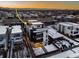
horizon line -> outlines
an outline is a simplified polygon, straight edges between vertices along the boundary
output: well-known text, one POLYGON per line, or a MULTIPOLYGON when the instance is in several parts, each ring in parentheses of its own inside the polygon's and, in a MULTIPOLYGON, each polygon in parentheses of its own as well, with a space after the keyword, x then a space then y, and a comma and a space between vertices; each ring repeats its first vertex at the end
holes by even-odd
POLYGON ((41 10, 39 9, 44 10, 79 10, 79 9, 68 9, 62 8, 64 9, 59 8, 55 9, 56 8, 21 8, 17 7, 13 8, 14 7, 10 8, 12 7, 0 7, 0 8, 4 8, 15 9, 32 9, 41 10))

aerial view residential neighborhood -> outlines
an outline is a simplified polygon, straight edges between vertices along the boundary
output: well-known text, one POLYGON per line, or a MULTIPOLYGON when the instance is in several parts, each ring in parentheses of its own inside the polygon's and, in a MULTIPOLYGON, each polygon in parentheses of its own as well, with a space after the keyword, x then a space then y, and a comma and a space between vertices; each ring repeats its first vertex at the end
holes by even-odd
POLYGON ((0 58, 79 58, 79 1, 0 1, 0 58))

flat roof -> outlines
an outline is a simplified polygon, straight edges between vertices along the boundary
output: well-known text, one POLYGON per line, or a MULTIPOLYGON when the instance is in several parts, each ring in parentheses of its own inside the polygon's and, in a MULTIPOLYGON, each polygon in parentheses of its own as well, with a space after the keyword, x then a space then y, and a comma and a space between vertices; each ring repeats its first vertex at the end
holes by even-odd
POLYGON ((30 22, 34 22, 39 20, 27 20, 30 22))
POLYGON ((62 23, 58 23, 66 26, 74 26, 72 25, 77 26, 79 25, 79 24, 78 24, 71 22, 60 22, 62 23))
POLYGON ((21 26, 19 25, 15 25, 11 27, 15 28, 21 28, 21 26))
POLYGON ((48 45, 45 46, 45 47, 48 52, 51 52, 57 50, 57 48, 52 44, 48 45))
POLYGON ((0 36, 2 34, 6 34, 7 28, 9 26, 0 26, 0 36))
POLYGON ((79 24, 74 23, 70 22, 65 22, 68 24, 78 26, 79 24))
POLYGON ((44 24, 41 22, 33 22, 31 24, 35 25, 38 24, 36 25, 40 24, 44 24))
POLYGON ((73 18, 73 15, 68 15, 64 18, 73 18))
POLYGON ((58 23, 65 26, 73 26, 64 22, 61 23, 58 23))
POLYGON ((22 26, 18 25, 16 26, 12 26, 12 32, 10 33, 18 33, 22 32, 21 27, 22 26))
POLYGON ((64 37, 54 29, 53 28, 49 28, 48 30, 48 34, 50 37, 55 39, 56 38, 64 37))
POLYGON ((45 54, 44 50, 41 48, 33 48, 34 52, 36 56, 43 54, 45 54))

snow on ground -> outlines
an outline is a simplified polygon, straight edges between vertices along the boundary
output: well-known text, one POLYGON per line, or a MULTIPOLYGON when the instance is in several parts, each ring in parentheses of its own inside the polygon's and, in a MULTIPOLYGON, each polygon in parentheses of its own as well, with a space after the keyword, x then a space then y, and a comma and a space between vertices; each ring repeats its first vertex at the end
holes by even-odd
POLYGON ((34 52, 36 56, 40 55, 45 54, 45 53, 42 48, 33 48, 34 52))
POLYGON ((48 52, 54 51, 58 49, 52 44, 48 45, 45 46, 45 47, 48 52))
POLYGON ((48 35, 52 38, 54 38, 63 37, 76 45, 79 45, 79 43, 74 41, 71 39, 62 34, 58 32, 54 29, 50 27, 48 29, 48 35))
POLYGON ((79 57, 79 47, 76 48, 74 48, 72 50, 69 50, 58 54, 50 56, 48 58, 75 58, 75 57, 79 57), (74 50, 72 51, 72 50, 74 50), (75 51, 73 52, 73 51, 75 51))
MULTIPOLYGON (((75 48, 74 48, 71 50, 66 51, 52 56, 51 56, 47 58, 61 58, 74 57, 78 57, 79 55, 79 47, 75 48), (76 53, 73 52, 74 50, 75 52, 76 53), (72 52, 72 50, 73 50, 73 51, 72 52)), ((67 37, 62 34, 60 34, 62 37, 68 40, 76 45, 79 45, 79 43, 74 41, 74 40, 71 39, 67 37)), ((54 33, 55 32, 57 31, 50 31, 54 33)), ((58 34, 56 33, 55 33, 56 35, 58 34)), ((52 34, 52 36, 53 36, 53 35, 52 34)))
MULTIPOLYGON (((77 52, 77 53, 75 53, 75 56, 74 56, 74 52, 70 50, 51 56, 50 56, 50 58, 67 58, 67 57, 71 57, 74 56, 74 57, 78 55, 78 52, 79 52, 79 47, 78 48, 75 48, 73 49, 74 51, 77 52), (69 55, 70 54, 70 55, 69 55)), ((53 30, 53 31, 52 30, 49 30, 50 33, 52 34, 53 38, 56 38, 56 37, 61 37, 61 36, 64 38, 75 44, 75 45, 79 45, 79 43, 78 42, 76 42, 73 40, 67 37, 62 34, 59 33, 53 30), (52 33, 51 32, 52 31, 52 33), (58 34, 57 33, 58 33, 58 34), (55 34, 56 34, 56 35, 55 34), (57 35, 58 35, 58 36, 57 35)), ((35 55, 42 55, 42 54, 45 54, 45 53, 42 48, 33 48, 35 55)), ((45 47, 48 52, 54 51, 58 49, 53 44, 47 45, 45 47)), ((66 45, 66 42, 65 42, 66 45)), ((48 58, 49 58, 49 57, 48 58)))
POLYGON ((79 47, 74 48, 71 50, 73 50, 77 53, 79 53, 79 47))
POLYGON ((71 39, 63 35, 64 39, 65 38, 76 45, 79 45, 79 43, 74 41, 71 39))
POLYGON ((74 53, 70 50, 68 50, 68 51, 57 54, 49 57, 47 58, 66 58, 70 55, 68 54, 72 54, 74 53))
POLYGON ((79 41, 79 38, 74 39, 78 41, 79 41))

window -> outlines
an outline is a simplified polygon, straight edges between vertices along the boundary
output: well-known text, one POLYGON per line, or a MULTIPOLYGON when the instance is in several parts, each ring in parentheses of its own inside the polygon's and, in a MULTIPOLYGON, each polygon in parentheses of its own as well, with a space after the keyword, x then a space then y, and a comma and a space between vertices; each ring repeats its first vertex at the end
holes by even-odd
POLYGON ((67 28, 70 29, 70 27, 67 28))
POLYGON ((74 32, 74 34, 77 34, 79 32, 74 32))
POLYGON ((76 28, 77 32, 79 29, 77 28, 76 28))
POLYGON ((15 34, 14 37, 20 37, 20 34, 15 34))
POLYGON ((71 33, 73 33, 72 30, 71 33))
POLYGON ((4 39, 3 36, 0 36, 0 41, 2 41, 4 39))
POLYGON ((42 33, 36 33, 36 35, 42 35, 42 33))
POLYGON ((73 29, 72 25, 71 27, 69 27, 67 28, 73 30, 73 29))
POLYGON ((37 28, 40 28, 40 25, 37 25, 37 28))

